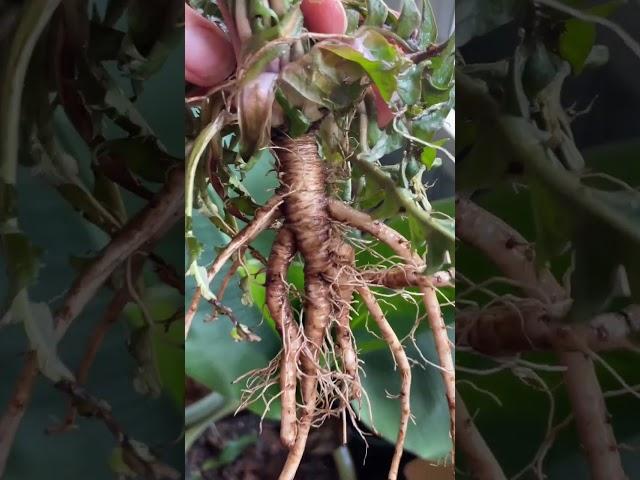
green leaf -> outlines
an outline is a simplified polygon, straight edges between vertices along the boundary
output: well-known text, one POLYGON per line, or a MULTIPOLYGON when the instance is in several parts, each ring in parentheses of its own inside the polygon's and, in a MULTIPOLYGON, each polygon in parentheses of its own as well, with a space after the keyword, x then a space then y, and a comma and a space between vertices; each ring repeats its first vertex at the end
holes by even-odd
POLYGON ((276 100, 283 110, 289 122, 287 133, 294 138, 307 132, 311 125, 311 123, 304 113, 297 108, 293 107, 280 88, 276 92, 276 100))
POLYGON ((426 166, 428 170, 438 167, 442 164, 436 156, 438 151, 434 148, 428 147, 423 147, 420 157, 422 164, 426 166))
POLYGON ((454 82, 455 60, 455 43, 454 39, 450 39, 447 48, 443 51, 441 55, 432 59, 431 62, 429 78, 431 86, 437 90, 444 91, 450 90, 454 82))
POLYGON ((576 19, 573 19, 566 22, 564 31, 560 37, 558 46, 560 55, 566 60, 569 61, 575 73, 580 73, 594 45, 596 37, 596 28, 594 24, 581 21, 576 19))
POLYGON ((157 389, 161 388, 167 392, 178 408, 184 408, 184 351, 182 347, 184 339, 183 323, 175 319, 176 313, 182 310, 183 304, 183 297, 178 291, 163 284, 148 286, 141 297, 155 323, 154 327, 150 329, 146 325, 142 312, 137 304, 131 303, 125 307, 124 314, 128 317, 130 325, 135 329, 131 336, 130 350, 138 361, 138 368, 142 369, 139 373, 141 379, 147 378, 152 392, 158 393, 157 389), (143 342, 137 344, 137 339, 143 342))
MULTIPOLYGON (((561 56, 571 64, 573 71, 577 74, 582 71, 589 56, 594 46, 596 38, 596 26, 592 23, 586 22, 576 19, 570 19, 565 24, 565 28, 560 37, 558 43, 558 49, 561 56)), ((595 6, 586 10, 588 13, 605 17, 613 13, 626 2, 618 0, 614 0, 606 3, 595 6)))
POLYGON ((429 108, 416 117, 411 120, 411 135, 428 142, 431 142, 435 134, 441 131, 445 123, 446 118, 450 111, 449 105, 445 103, 440 103, 429 108))
MULTIPOLYGON (((411 412, 419 421, 409 423, 405 446, 406 450, 422 458, 433 460, 441 460, 449 455, 452 447, 449 435, 449 414, 445 398, 441 374, 437 368, 427 365, 424 369, 418 366, 412 367, 411 412)), ((400 419, 400 407, 398 398, 389 398, 388 393, 394 395, 399 393, 400 378, 389 351, 382 348, 365 353, 361 357, 366 375, 362 375, 362 384, 370 399, 373 416, 370 417, 368 408, 361 408, 362 419, 365 424, 376 429, 388 442, 395 443, 400 419)), ((430 361, 437 363, 437 356, 431 334, 427 331, 422 331, 417 337, 416 342, 422 354, 430 361)), ((412 358, 418 359, 420 355, 413 346, 407 346, 407 354, 412 358)))
POLYGON ((365 21, 365 24, 380 27, 384 24, 388 14, 388 8, 383 0, 367 0, 367 13, 365 21))
POLYGON ((378 88, 382 97, 388 102, 397 88, 397 75, 410 61, 402 57, 393 45, 381 34, 373 30, 364 29, 350 42, 324 42, 318 45, 320 47, 357 64, 364 70, 378 88))
POLYGON ((438 32, 438 26, 433 9, 431 5, 431 0, 421 0, 422 10, 420 28, 420 32, 419 47, 424 48, 432 44, 437 40, 438 32))
POLYGON ((426 65, 425 63, 411 65, 397 75, 397 90, 400 97, 406 105, 410 106, 416 104, 420 101, 422 88, 422 78, 424 69, 426 65))
POLYGON ((410 38, 416 31, 420 25, 421 21, 421 12, 418 3, 414 0, 404 0, 402 4, 402 9, 395 30, 396 34, 405 39, 410 38))
POLYGON ((202 463, 201 468, 202 471, 207 471, 214 470, 234 462, 246 449, 255 444, 258 439, 257 434, 247 434, 226 442, 224 448, 217 457, 209 459, 202 463))
MULTIPOLYGON (((238 400, 244 387, 244 382, 233 383, 236 379, 254 369, 265 367, 277 354, 281 345, 279 337, 266 322, 262 322, 262 315, 258 308, 244 305, 242 301, 243 293, 236 281, 232 280, 224 297, 224 305, 232 311, 261 338, 260 342, 235 342, 230 334, 232 327, 225 317, 221 317, 212 322, 205 322, 209 314, 205 308, 200 308, 196 315, 186 344, 185 361, 185 373, 197 381, 230 399, 238 400)), ((275 401, 268 417, 277 418, 279 411, 279 404, 275 401)), ((260 414, 264 408, 263 404, 257 403, 249 407, 260 414)), ((191 281, 185 298, 190 298, 193 289, 191 281)), ((214 283, 215 289, 222 280, 224 270, 214 283)))

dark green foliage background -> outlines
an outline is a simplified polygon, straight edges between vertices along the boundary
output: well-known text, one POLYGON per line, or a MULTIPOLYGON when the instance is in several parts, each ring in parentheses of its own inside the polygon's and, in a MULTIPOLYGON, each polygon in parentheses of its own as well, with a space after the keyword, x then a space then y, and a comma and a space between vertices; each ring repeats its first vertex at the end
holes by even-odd
MULTIPOLYGON (((113 437, 100 422, 79 418, 77 430, 54 436, 45 435, 44 429, 63 420, 67 407, 67 399, 45 379, 40 377, 31 403, 21 425, 5 476, 6 480, 91 478, 99 480, 115 478, 108 464, 114 445, 113 437)), ((183 425, 183 405, 175 403, 174 396, 165 392, 157 401, 144 397, 134 391, 132 381, 135 364, 125 343, 127 337, 124 317, 108 335, 91 371, 87 387, 91 393, 111 404, 114 415, 132 437, 158 449, 159 456, 181 472, 183 468, 183 450, 180 436, 183 425)), ((44 249, 43 264, 38 283, 32 290, 33 301, 51 301, 54 308, 77 274, 68 262, 71 256, 94 254, 106 244, 107 236, 87 223, 62 200, 56 191, 22 171, 20 179, 20 217, 24 229, 34 243, 44 249)), ((184 86, 183 67, 183 44, 179 42, 160 72, 145 83, 145 89, 136 105, 172 155, 182 158, 184 149, 183 122, 182 115, 184 86)), ((0 331, 0 405, 4 408, 8 401, 28 346, 23 326, 13 325, 0 331)), ((78 366, 91 332, 102 316, 111 293, 103 290, 76 321, 58 349, 67 366, 74 369, 78 366)), ((89 153, 73 129, 63 118, 59 118, 59 132, 66 148, 76 155, 83 170, 90 164, 89 153)), ((182 264, 183 241, 182 226, 178 226, 168 234, 159 247, 159 252, 174 265, 182 264)), ((128 197, 128 209, 132 212, 140 208, 140 202, 128 197)), ((0 291, 6 291, 6 279, 3 273, 0 277, 0 291)), ((181 307, 182 299, 169 298, 176 309, 181 307)), ((181 377, 174 383, 182 383, 182 366, 177 366, 181 377)), ((0 257, 0 270, 4 271, 4 263, 0 257)))
MULTIPOLYGON (((637 116, 639 91, 631 73, 640 71, 640 60, 632 54, 612 32, 596 27, 593 39, 588 28, 572 32, 574 43, 573 55, 580 54, 580 44, 590 47, 593 41, 609 46, 611 57, 609 63, 599 69, 585 72, 578 77, 570 79, 563 90, 563 105, 567 106, 576 101, 583 106, 598 95, 592 110, 573 123, 577 146, 581 149, 589 171, 601 172, 616 177, 636 188, 640 183, 640 171, 637 160, 640 132, 637 116)), ((533 386, 525 384, 508 370, 501 374, 483 377, 458 373, 457 380, 470 379, 479 387, 496 395, 503 404, 499 406, 485 394, 464 384, 459 387, 480 431, 510 478, 530 461, 544 438, 549 405, 547 395, 533 386)), ((461 50, 468 63, 492 61, 512 55, 517 43, 517 27, 511 22, 514 13, 529 3, 523 0, 458 0, 457 5, 457 37, 460 45, 470 42, 461 50)), ((526 189, 514 189, 504 178, 490 178, 491 188, 484 185, 477 190, 473 198, 476 202, 508 223, 530 240, 535 241, 538 234, 533 217, 531 198, 526 189)), ((587 464, 574 427, 570 426, 561 433, 546 460, 544 471, 548 479, 589 478, 587 464)), ((636 446, 640 438, 640 422, 636 410, 637 400, 630 395, 606 401, 618 442, 636 446)), ((483 256, 463 245, 456 251, 459 271, 479 282, 499 273, 483 256)), ((616 5, 620 8, 610 17, 638 39, 637 28, 640 11, 638 5, 580 0, 565 2, 583 8, 596 4, 616 5)), ((638 384, 637 353, 608 353, 603 356, 630 385, 638 384)), ((570 412, 561 375, 557 373, 542 373, 543 377, 556 396, 557 423, 570 412)), ((596 228, 586 234, 598 239, 600 247, 593 257, 608 259, 614 254, 609 236, 596 228)), ((626 473, 631 479, 640 476, 640 457, 636 450, 621 452, 626 473)), ((457 353, 457 365, 478 369, 494 367, 495 363, 464 353, 457 353)), ((493 172, 505 150, 494 142, 497 154, 475 158, 485 172, 493 172)), ((603 390, 620 389, 620 384, 601 367, 596 367, 603 390)), ((533 353, 525 358, 538 363, 554 365, 558 362, 553 355, 533 353)), ((564 205, 555 202, 549 211, 572 211, 564 205)), ((458 155, 458 173, 463 173, 465 166, 463 155, 458 155)), ((562 260, 551 264, 556 271, 562 271, 566 266, 562 260)), ((464 118, 465 114, 461 101, 457 110, 458 116, 464 118)), ((638 217, 629 215, 629 223, 638 226, 638 217)), ((520 477, 526 479, 535 478, 531 471, 520 477)), ((509 288, 495 289, 500 293, 510 292, 509 288)), ((629 270, 629 276, 636 275, 637 271, 629 270)), ((456 478, 470 478, 462 473, 456 478)))

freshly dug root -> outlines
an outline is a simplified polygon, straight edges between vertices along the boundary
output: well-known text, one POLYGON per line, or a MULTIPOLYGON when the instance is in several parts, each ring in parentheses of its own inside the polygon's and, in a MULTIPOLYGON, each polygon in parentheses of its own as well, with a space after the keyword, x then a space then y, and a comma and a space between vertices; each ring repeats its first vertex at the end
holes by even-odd
POLYGON ((411 367, 402 344, 386 319, 382 310, 369 288, 365 286, 360 286, 357 290, 379 328, 383 339, 388 343, 395 362, 400 371, 401 379, 401 389, 399 397, 401 404, 401 413, 399 429, 395 447, 395 450, 388 476, 388 480, 395 480, 397 477, 404 446, 408 425, 411 416, 410 407, 411 367))
POLYGON ((268 262, 266 282, 266 303, 272 318, 281 334, 283 346, 280 362, 280 375, 281 401, 282 407, 280 436, 283 444, 289 448, 293 447, 297 434, 297 409, 296 397, 298 356, 302 343, 302 336, 298 325, 295 321, 293 312, 290 304, 286 279, 288 269, 296 251, 295 240, 292 233, 286 228, 281 228, 274 242, 268 262))
MULTIPOLYGON (((281 216, 280 207, 283 200, 280 195, 275 195, 261 208, 257 210, 254 219, 238 233, 218 256, 209 268, 207 272, 208 282, 211 283, 217 274, 227 261, 240 249, 246 244, 254 240, 258 235, 269 227, 277 218, 281 216)), ((185 313, 185 338, 187 337, 194 317, 201 299, 202 293, 199 288, 196 288, 189 307, 185 313)))
MULTIPOLYGON (((297 248, 304 261, 305 288, 304 305, 305 316, 304 320, 305 354, 300 357, 303 375, 301 381, 301 393, 304 406, 303 417, 294 446, 291 450, 287 463, 295 473, 306 444, 306 439, 315 413, 317 397, 317 364, 330 321, 331 310, 330 287, 327 279, 332 265, 329 247, 331 236, 331 224, 327 210, 326 183, 325 171, 318 156, 314 136, 308 135, 294 139, 284 139, 280 144, 281 150, 278 151, 279 169, 283 186, 287 192, 282 209, 285 217, 285 225, 293 234, 297 248)), ((280 478, 284 480, 289 477, 285 476, 286 467, 280 478)))
MULTIPOLYGON (((420 288, 435 342, 443 378, 450 415, 450 433, 453 445, 455 445, 455 369, 451 352, 451 344, 440 308, 434 284, 420 284, 420 288)), ((337 200, 330 200, 328 205, 330 213, 333 219, 369 234, 386 244, 411 267, 419 271, 424 270, 425 266, 421 258, 411 250, 410 242, 397 232, 383 223, 374 219, 365 213, 360 212, 337 200)))
MULTIPOLYGON (((297 436, 294 445, 291 447, 284 466, 277 480, 294 480, 298 468, 303 456, 306 446, 307 439, 313 422, 313 412, 305 411, 298 427, 297 436)), ((311 403, 315 404, 317 397, 317 392, 314 390, 311 395, 307 400, 311 403)))
POLYGON ((355 261, 355 252, 349 244, 339 240, 338 245, 333 251, 334 260, 336 264, 336 271, 333 283, 334 289, 337 289, 339 300, 336 310, 335 317, 337 321, 335 328, 336 336, 340 350, 344 371, 351 379, 350 385, 351 391, 346 394, 351 398, 360 399, 362 395, 358 371, 358 360, 356 350, 354 346, 350 326, 350 318, 352 298, 355 288, 352 281, 355 261))
MULTIPOLYGON (((445 345, 438 349, 449 395, 449 381, 455 393, 449 342, 434 288, 450 284, 454 272, 443 272, 430 276, 424 274, 424 261, 412 251, 408 241, 384 224, 329 198, 326 193, 327 175, 312 133, 296 138, 279 138, 274 149, 281 186, 278 193, 256 216, 253 222, 237 235, 209 269, 210 279, 235 252, 242 252, 262 229, 268 228, 280 214, 283 218, 283 225, 278 232, 267 263, 266 288, 266 304, 281 336, 283 345, 281 354, 265 368, 248 373, 247 387, 244 405, 257 398, 263 398, 269 387, 279 383, 282 406, 281 441, 290 451, 278 480, 293 480, 305 450, 309 431, 330 416, 356 417, 350 402, 366 396, 360 384, 358 355, 350 325, 351 307, 354 291, 360 294, 390 348, 401 375, 401 422, 388 478, 396 480, 410 418, 411 367, 403 346, 384 316, 382 310, 367 285, 382 285, 392 288, 416 287, 421 289, 436 341, 445 345), (372 234, 392 247, 407 265, 381 271, 356 271, 354 250, 346 240, 344 231, 338 224, 372 234), (287 273, 295 254, 300 255, 304 265, 303 319, 298 321, 290 303, 287 273)), ((454 392, 453 400, 449 402, 454 426, 454 392)), ((198 298, 194 296, 193 313, 197 307, 198 298)))
POLYGON ((438 288, 452 285, 455 275, 452 269, 444 271, 440 271, 428 277, 415 269, 416 268, 400 266, 381 270, 367 270, 360 273, 360 278, 370 285, 376 285, 385 287, 391 289, 400 289, 410 287, 428 286, 430 285, 438 288))

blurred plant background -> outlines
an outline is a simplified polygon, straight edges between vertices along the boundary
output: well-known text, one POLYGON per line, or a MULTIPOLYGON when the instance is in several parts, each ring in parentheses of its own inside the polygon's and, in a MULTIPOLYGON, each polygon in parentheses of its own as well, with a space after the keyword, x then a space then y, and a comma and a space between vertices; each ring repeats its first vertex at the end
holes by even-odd
MULTIPOLYGON (((38 262, 41 268, 28 291, 32 302, 42 302, 56 313, 73 283, 119 229, 108 230, 108 217, 124 222, 146 206, 172 166, 182 169, 183 147, 183 120, 181 115, 183 92, 183 52, 182 1, 153 2, 108 0, 88 1, 76 0, 61 3, 36 45, 26 80, 22 109, 19 181, 17 185, 19 221, 26 236, 41 252, 38 262)), ((99 349, 86 384, 87 391, 110 405, 114 417, 130 437, 147 445, 155 455, 181 472, 183 464, 181 434, 183 422, 184 374, 181 319, 183 298, 180 289, 164 281, 182 262, 182 226, 169 231, 153 251, 167 274, 163 276, 147 262, 141 277, 134 281, 141 302, 130 302, 118 315, 99 349), (145 333, 140 304, 157 324, 145 333)), ((67 432, 47 434, 46 430, 60 426, 68 412, 69 398, 43 376, 39 376, 13 445, 3 440, 3 450, 11 447, 3 479, 151 478, 125 462, 116 440, 99 419, 78 417, 76 426, 67 432)), ((75 373, 115 294, 125 281, 125 257, 123 262, 87 306, 58 347, 59 361, 75 373)), ((0 414, 4 416, 31 343, 22 324, 3 325, 0 337, 0 414)), ((0 1, 0 59, 5 79, 11 76, 7 65, 16 28, 28 12, 44 11, 55 1, 0 1)), ((3 313, 11 300, 8 286, 16 280, 0 275, 3 313)), ((54 340, 45 334, 45 344, 56 346, 54 340)), ((7 257, 1 256, 0 261, 4 273, 7 257)))
MULTIPOLYGON (((567 325, 570 332, 607 311, 622 319, 621 311, 633 312, 638 300, 638 267, 635 259, 639 241, 638 186, 640 184, 637 156, 640 134, 637 119, 640 91, 634 78, 640 70, 638 27, 640 19, 638 2, 572 0, 555 2, 461 0, 457 2, 458 75, 464 75, 467 89, 459 89, 457 113, 457 196, 470 200, 524 236, 525 244, 514 246, 533 259, 541 279, 550 271, 570 297, 561 313, 553 313, 549 304, 543 308, 551 322, 567 325), (537 164, 535 148, 524 151, 560 127, 568 136, 559 143, 545 143, 545 158, 537 164), (494 103, 485 103, 482 115, 477 100, 491 98, 494 103), (595 201, 590 209, 584 199, 591 195, 595 201), (497 112, 485 106, 498 104, 497 112)), ((500 343, 499 331, 492 331, 487 322, 483 339, 489 343, 479 344, 458 332, 458 387, 477 426, 508 478, 620 478, 614 470, 607 477, 598 476, 586 460, 594 454, 585 446, 585 436, 576 430, 576 421, 567 417, 590 398, 606 398, 607 423, 611 423, 627 477, 636 478, 640 474, 637 447, 640 438, 640 423, 632 405, 637 395, 637 338, 630 327, 629 341, 613 351, 585 352, 586 364, 591 362, 600 384, 578 381, 593 397, 573 397, 563 378, 564 364, 555 353, 518 351, 501 354, 482 351, 482 346, 500 343)), ((470 319, 494 308, 516 309, 524 302, 536 301, 530 290, 525 292, 509 281, 520 280, 498 269, 487 251, 473 247, 471 236, 462 239, 458 248, 458 313, 470 319)), ((473 478, 473 467, 462 463, 461 478, 473 478)), ((484 232, 489 232, 499 223, 484 225, 484 232)), ((497 236, 493 246, 498 250, 503 247, 497 236)))

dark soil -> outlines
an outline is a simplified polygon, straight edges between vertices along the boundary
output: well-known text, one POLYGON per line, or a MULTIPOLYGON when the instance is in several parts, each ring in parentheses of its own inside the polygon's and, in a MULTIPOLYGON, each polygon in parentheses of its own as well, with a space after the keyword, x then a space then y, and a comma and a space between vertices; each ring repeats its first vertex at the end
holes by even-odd
MULTIPOLYGON (((186 458, 186 480, 276 480, 285 462, 288 451, 279 440, 279 422, 264 420, 260 433, 260 418, 251 412, 243 411, 236 416, 230 415, 210 427, 193 445, 186 458)), ((342 442, 342 425, 340 421, 326 421, 323 426, 310 432, 306 451, 296 476, 296 480, 339 480, 332 453, 342 442)), ((357 479, 362 480, 386 480, 394 448, 391 443, 372 435, 367 437, 368 447, 356 432, 351 427, 348 431, 348 447, 357 471, 357 479)), ((208 389, 188 378, 186 386, 187 405, 208 393, 208 389)), ((405 452, 400 470, 399 480, 405 479, 403 473, 405 465, 416 457, 405 452)))
MULTIPOLYGON (((194 480, 200 478, 206 480, 276 480, 287 457, 287 449, 281 445, 279 437, 279 423, 264 420, 260 434, 260 418, 246 411, 234 416, 227 417, 208 429, 192 448, 187 459, 187 479, 194 480), (202 466, 212 459, 220 461, 224 456, 225 448, 239 439, 249 439, 250 444, 231 462, 218 468, 203 471, 202 466), (255 442, 250 440, 251 436, 256 436, 255 442)), ((332 457, 332 452, 339 443, 338 429, 328 424, 322 428, 314 431, 310 434, 306 453, 296 476, 297 480, 336 480, 338 476, 332 457)))

